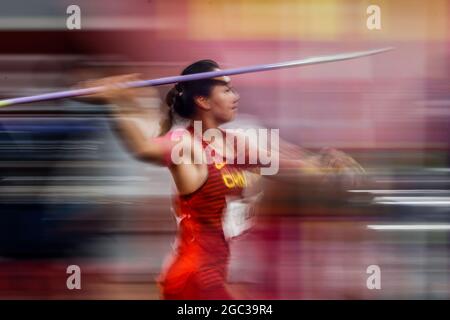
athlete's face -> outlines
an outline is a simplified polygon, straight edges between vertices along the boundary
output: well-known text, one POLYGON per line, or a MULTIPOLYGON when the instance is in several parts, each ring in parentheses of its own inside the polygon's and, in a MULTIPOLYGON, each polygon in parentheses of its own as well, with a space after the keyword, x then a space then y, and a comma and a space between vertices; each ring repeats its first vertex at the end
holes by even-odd
POLYGON ((211 93, 207 100, 212 115, 218 123, 225 123, 231 121, 235 118, 238 108, 239 95, 233 88, 231 84, 231 79, 228 77, 222 77, 213 79, 223 81, 223 84, 216 85, 212 88, 211 93))

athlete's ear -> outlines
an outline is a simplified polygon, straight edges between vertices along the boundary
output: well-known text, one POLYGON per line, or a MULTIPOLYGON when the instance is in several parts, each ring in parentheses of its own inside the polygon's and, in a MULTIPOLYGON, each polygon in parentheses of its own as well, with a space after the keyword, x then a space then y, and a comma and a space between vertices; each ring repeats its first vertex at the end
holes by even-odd
POLYGON ((196 96, 195 95, 194 100, 197 106, 204 110, 210 110, 211 108, 209 104, 208 98, 203 96, 196 96))

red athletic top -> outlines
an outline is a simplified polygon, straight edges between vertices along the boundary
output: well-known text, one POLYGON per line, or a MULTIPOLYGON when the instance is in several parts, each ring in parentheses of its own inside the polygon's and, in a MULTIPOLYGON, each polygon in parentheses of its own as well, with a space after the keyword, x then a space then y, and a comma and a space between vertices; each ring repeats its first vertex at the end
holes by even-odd
MULTIPOLYGON (((179 225, 178 246, 175 259, 167 271, 162 282, 163 292, 168 297, 184 289, 191 276, 195 277, 198 287, 202 290, 223 286, 226 278, 226 268, 229 256, 229 247, 228 242, 225 238, 222 226, 223 213, 226 208, 226 196, 233 196, 240 197, 247 183, 244 173, 245 166, 234 164, 226 164, 224 159, 224 163, 215 163, 207 164, 208 174, 207 179, 199 189, 188 195, 177 195, 174 199, 174 207, 176 215, 181 219, 179 225)), ((207 147, 207 142, 202 141, 203 148, 207 147)), ((193 134, 193 127, 187 129, 193 134)))
MULTIPOLYGON (((206 180, 200 188, 191 194, 178 196, 175 199, 175 207, 177 215, 181 218, 188 217, 195 220, 205 231, 212 232, 221 232, 222 228, 222 217, 226 204, 226 196, 236 196, 240 197, 246 184, 245 176, 243 172, 244 167, 234 164, 226 164, 224 158, 222 163, 212 163, 207 165, 208 172, 208 176, 206 180)), ((203 148, 207 147, 208 143, 202 140, 203 148)))

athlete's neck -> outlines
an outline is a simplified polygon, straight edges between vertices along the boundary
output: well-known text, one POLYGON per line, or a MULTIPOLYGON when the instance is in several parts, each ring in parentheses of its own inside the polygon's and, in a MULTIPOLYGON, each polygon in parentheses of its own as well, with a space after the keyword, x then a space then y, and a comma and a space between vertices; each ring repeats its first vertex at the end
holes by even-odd
POLYGON ((199 117, 201 116, 194 118, 192 122, 191 121, 191 126, 193 126, 194 121, 201 121, 202 123, 202 133, 203 133, 207 130, 213 128, 218 128, 220 124, 214 119, 213 119, 210 117, 199 117))

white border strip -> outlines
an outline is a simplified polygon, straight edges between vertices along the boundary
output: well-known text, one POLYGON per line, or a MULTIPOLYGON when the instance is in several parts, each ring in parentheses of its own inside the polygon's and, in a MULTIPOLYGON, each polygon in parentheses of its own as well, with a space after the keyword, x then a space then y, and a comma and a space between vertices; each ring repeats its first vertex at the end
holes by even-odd
POLYGON ((450 224, 419 224, 415 225, 367 225, 367 228, 372 230, 383 231, 441 231, 450 230, 450 224))

